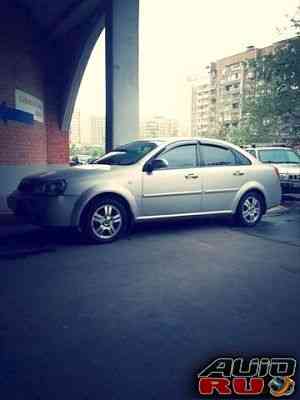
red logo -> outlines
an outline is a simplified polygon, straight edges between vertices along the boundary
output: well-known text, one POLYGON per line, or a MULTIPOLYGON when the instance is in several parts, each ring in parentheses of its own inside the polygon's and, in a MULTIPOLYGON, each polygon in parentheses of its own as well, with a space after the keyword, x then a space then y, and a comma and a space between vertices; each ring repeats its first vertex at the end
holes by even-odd
POLYGON ((296 360, 293 358, 255 358, 248 360, 241 358, 218 358, 210 364, 198 374, 198 390, 200 395, 206 396, 230 396, 234 395, 243 396, 256 396, 270 394, 274 397, 290 396, 295 390, 295 382, 291 378, 295 375, 296 369, 296 360))

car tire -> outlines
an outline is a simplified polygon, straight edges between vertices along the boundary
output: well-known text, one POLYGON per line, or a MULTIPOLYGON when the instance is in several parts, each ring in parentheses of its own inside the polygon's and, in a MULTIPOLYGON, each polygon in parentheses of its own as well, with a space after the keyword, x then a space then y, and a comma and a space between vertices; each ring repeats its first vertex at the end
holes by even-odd
POLYGON ((250 191, 245 194, 241 199, 238 206, 236 214, 236 219, 239 225, 250 227, 254 227, 261 219, 263 215, 264 211, 264 201, 262 195, 255 191, 250 191))
POLYGON ((130 225, 130 217, 126 208, 122 202, 112 197, 107 196, 97 200, 92 203, 83 219, 83 235, 89 242, 101 244, 104 243, 110 243, 118 239, 126 233, 127 233, 130 225))

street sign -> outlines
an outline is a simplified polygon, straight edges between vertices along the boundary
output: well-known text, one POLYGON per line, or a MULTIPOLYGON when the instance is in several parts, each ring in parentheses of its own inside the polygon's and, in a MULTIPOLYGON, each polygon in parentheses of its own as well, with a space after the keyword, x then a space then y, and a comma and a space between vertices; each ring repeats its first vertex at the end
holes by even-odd
POLYGON ((42 100, 30 94, 19 89, 15 89, 15 108, 22 111, 33 114, 34 118, 34 120, 40 122, 40 123, 44 123, 44 105, 42 100))
POLYGON ((16 109, 7 106, 5 102, 3 102, 0 106, 0 120, 1 120, 6 123, 9 120, 18 122, 31 125, 34 123, 34 118, 33 114, 16 109))

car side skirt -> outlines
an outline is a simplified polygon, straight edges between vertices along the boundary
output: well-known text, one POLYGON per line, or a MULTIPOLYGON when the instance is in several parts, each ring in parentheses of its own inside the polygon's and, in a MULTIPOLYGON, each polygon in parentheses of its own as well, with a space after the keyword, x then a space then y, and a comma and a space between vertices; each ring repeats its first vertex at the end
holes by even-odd
POLYGON ((217 215, 231 215, 233 214, 232 210, 222 210, 220 211, 213 211, 207 212, 191 213, 171 214, 163 215, 145 216, 141 216, 136 218, 136 222, 140 222, 150 220, 170 219, 184 217, 204 216, 217 215))

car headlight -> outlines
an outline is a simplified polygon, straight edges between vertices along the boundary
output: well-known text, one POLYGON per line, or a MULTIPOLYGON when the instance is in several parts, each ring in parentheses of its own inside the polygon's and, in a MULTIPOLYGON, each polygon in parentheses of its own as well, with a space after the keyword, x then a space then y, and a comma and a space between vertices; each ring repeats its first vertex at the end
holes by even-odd
POLYGON ((64 180, 55 180, 51 181, 41 182, 35 186, 34 193, 37 194, 43 194, 51 196, 57 196, 61 195, 65 192, 67 185, 66 181, 64 180))

